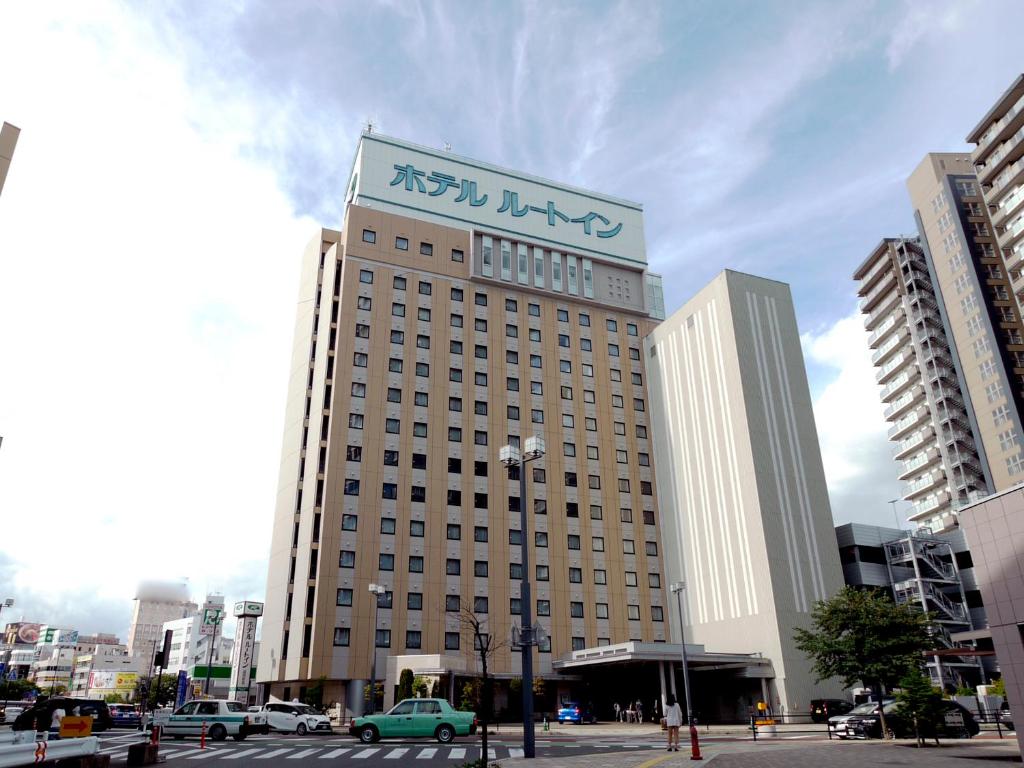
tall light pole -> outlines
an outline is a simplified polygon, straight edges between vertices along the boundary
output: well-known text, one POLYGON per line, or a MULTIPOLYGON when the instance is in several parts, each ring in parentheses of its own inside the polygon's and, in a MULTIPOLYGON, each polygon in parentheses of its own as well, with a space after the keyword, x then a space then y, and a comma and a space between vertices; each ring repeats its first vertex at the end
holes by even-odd
POLYGON ((529 549, 527 507, 527 463, 544 455, 545 447, 543 438, 534 435, 525 439, 522 452, 517 446, 507 445, 500 449, 499 456, 501 463, 507 467, 518 466, 520 486, 519 503, 521 539, 521 621, 522 625, 520 640, 522 656, 523 738, 524 758, 535 758, 535 735, 533 717, 533 685, 532 652, 537 640, 532 618, 532 600, 529 570, 529 549))
POLYGON ((681 652, 683 673, 683 682, 687 721, 688 723, 692 722, 692 712, 688 668, 688 663, 686 647, 681 598, 682 594, 686 587, 685 582, 682 581, 671 584, 670 589, 676 595, 680 629, 680 634, 682 650, 681 652))
POLYGON ((374 595, 374 620, 371 644, 372 650, 370 689, 370 696, 371 700, 370 709, 371 714, 375 713, 376 709, 376 660, 377 656, 376 647, 376 635, 379 619, 380 597, 386 593, 386 589, 384 585, 372 583, 368 585, 368 591, 374 595))
POLYGON ((902 530, 902 525, 900 522, 898 514, 896 510, 896 505, 901 499, 894 499, 889 501, 896 523, 896 527, 902 530))

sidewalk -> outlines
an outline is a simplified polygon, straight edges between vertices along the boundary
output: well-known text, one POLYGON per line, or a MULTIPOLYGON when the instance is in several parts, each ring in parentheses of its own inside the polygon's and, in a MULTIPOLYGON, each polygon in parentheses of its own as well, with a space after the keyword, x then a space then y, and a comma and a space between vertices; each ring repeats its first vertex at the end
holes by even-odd
MULTIPOLYGON (((941 747, 915 748, 912 742, 885 743, 881 742, 838 741, 801 744, 793 741, 767 740, 755 742, 713 743, 702 749, 704 757, 703 764, 712 763, 717 768, 867 768, 871 766, 894 765, 920 766, 924 768, 980 768, 996 763, 1020 761, 1020 754, 1015 740, 943 741, 941 747)), ((690 760, 690 750, 668 753, 663 748, 656 749, 528 760, 521 758, 500 760, 500 768, 680 768, 702 764, 690 760)))

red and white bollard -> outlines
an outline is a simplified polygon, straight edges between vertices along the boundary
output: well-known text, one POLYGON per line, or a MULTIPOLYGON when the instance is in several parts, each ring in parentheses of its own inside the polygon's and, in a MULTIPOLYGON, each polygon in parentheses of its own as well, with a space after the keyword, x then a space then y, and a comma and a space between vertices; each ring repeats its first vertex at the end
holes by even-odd
POLYGON ((689 729, 691 742, 691 760, 702 760, 699 743, 697 727, 691 722, 689 729))
POLYGON ((200 749, 205 749, 206 741, 206 722, 202 720, 201 732, 200 749))
POLYGON ((155 745, 159 745, 160 735, 160 726, 154 724, 151 730, 151 734, 150 743, 155 745))

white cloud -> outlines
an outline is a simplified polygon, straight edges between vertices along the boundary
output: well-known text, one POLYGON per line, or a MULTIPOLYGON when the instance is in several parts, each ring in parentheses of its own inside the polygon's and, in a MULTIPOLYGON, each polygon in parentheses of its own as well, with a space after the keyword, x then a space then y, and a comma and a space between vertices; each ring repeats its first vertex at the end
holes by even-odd
POLYGON ((802 342, 808 362, 827 371, 821 376, 825 382, 813 402, 826 477, 829 487, 836 523, 854 522, 893 523, 891 510, 883 505, 882 498, 898 498, 897 464, 893 461, 887 437, 887 424, 884 420, 862 316, 856 311, 818 333, 803 333, 802 342))
POLYGON ((893 27, 886 48, 886 55, 890 70, 894 70, 899 67, 918 44, 927 37, 934 37, 964 33, 965 22, 976 17, 977 0, 904 0, 904 14, 893 27))
MULTIPOLYGON (((317 224, 295 216, 274 175, 236 152, 245 123, 203 125, 193 107, 205 94, 187 88, 180 63, 169 48, 117 4, 18 5, 0 32, 1 116, 23 129, 0 205, 0 357, 5 373, 0 378, 0 513, 5 525, 0 547, 14 563, 12 582, 5 583, 28 618, 57 622, 78 620, 58 601, 42 604, 38 595, 84 594, 105 606, 123 600, 124 625, 81 628, 124 631, 136 582, 141 578, 189 577, 197 597, 206 589, 242 589, 255 598, 262 592, 272 516, 299 255, 317 224)), ((224 104, 226 115, 244 113, 244 105, 224 104)))

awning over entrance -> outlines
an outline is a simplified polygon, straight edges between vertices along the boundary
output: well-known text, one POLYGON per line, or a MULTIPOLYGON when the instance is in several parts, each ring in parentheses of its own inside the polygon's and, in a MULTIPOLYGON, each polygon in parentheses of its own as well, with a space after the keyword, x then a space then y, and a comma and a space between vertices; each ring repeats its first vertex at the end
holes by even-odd
MULTIPOLYGON (((568 674, 588 668, 606 665, 622 665, 646 662, 681 662, 683 644, 667 643, 648 643, 632 641, 614 645, 602 646, 575 651, 569 655, 553 662, 552 666, 555 671, 568 674)), ((741 677, 770 679, 776 677, 771 660, 756 654, 716 653, 706 651, 703 645, 686 644, 688 667, 691 672, 733 670, 741 677)))

